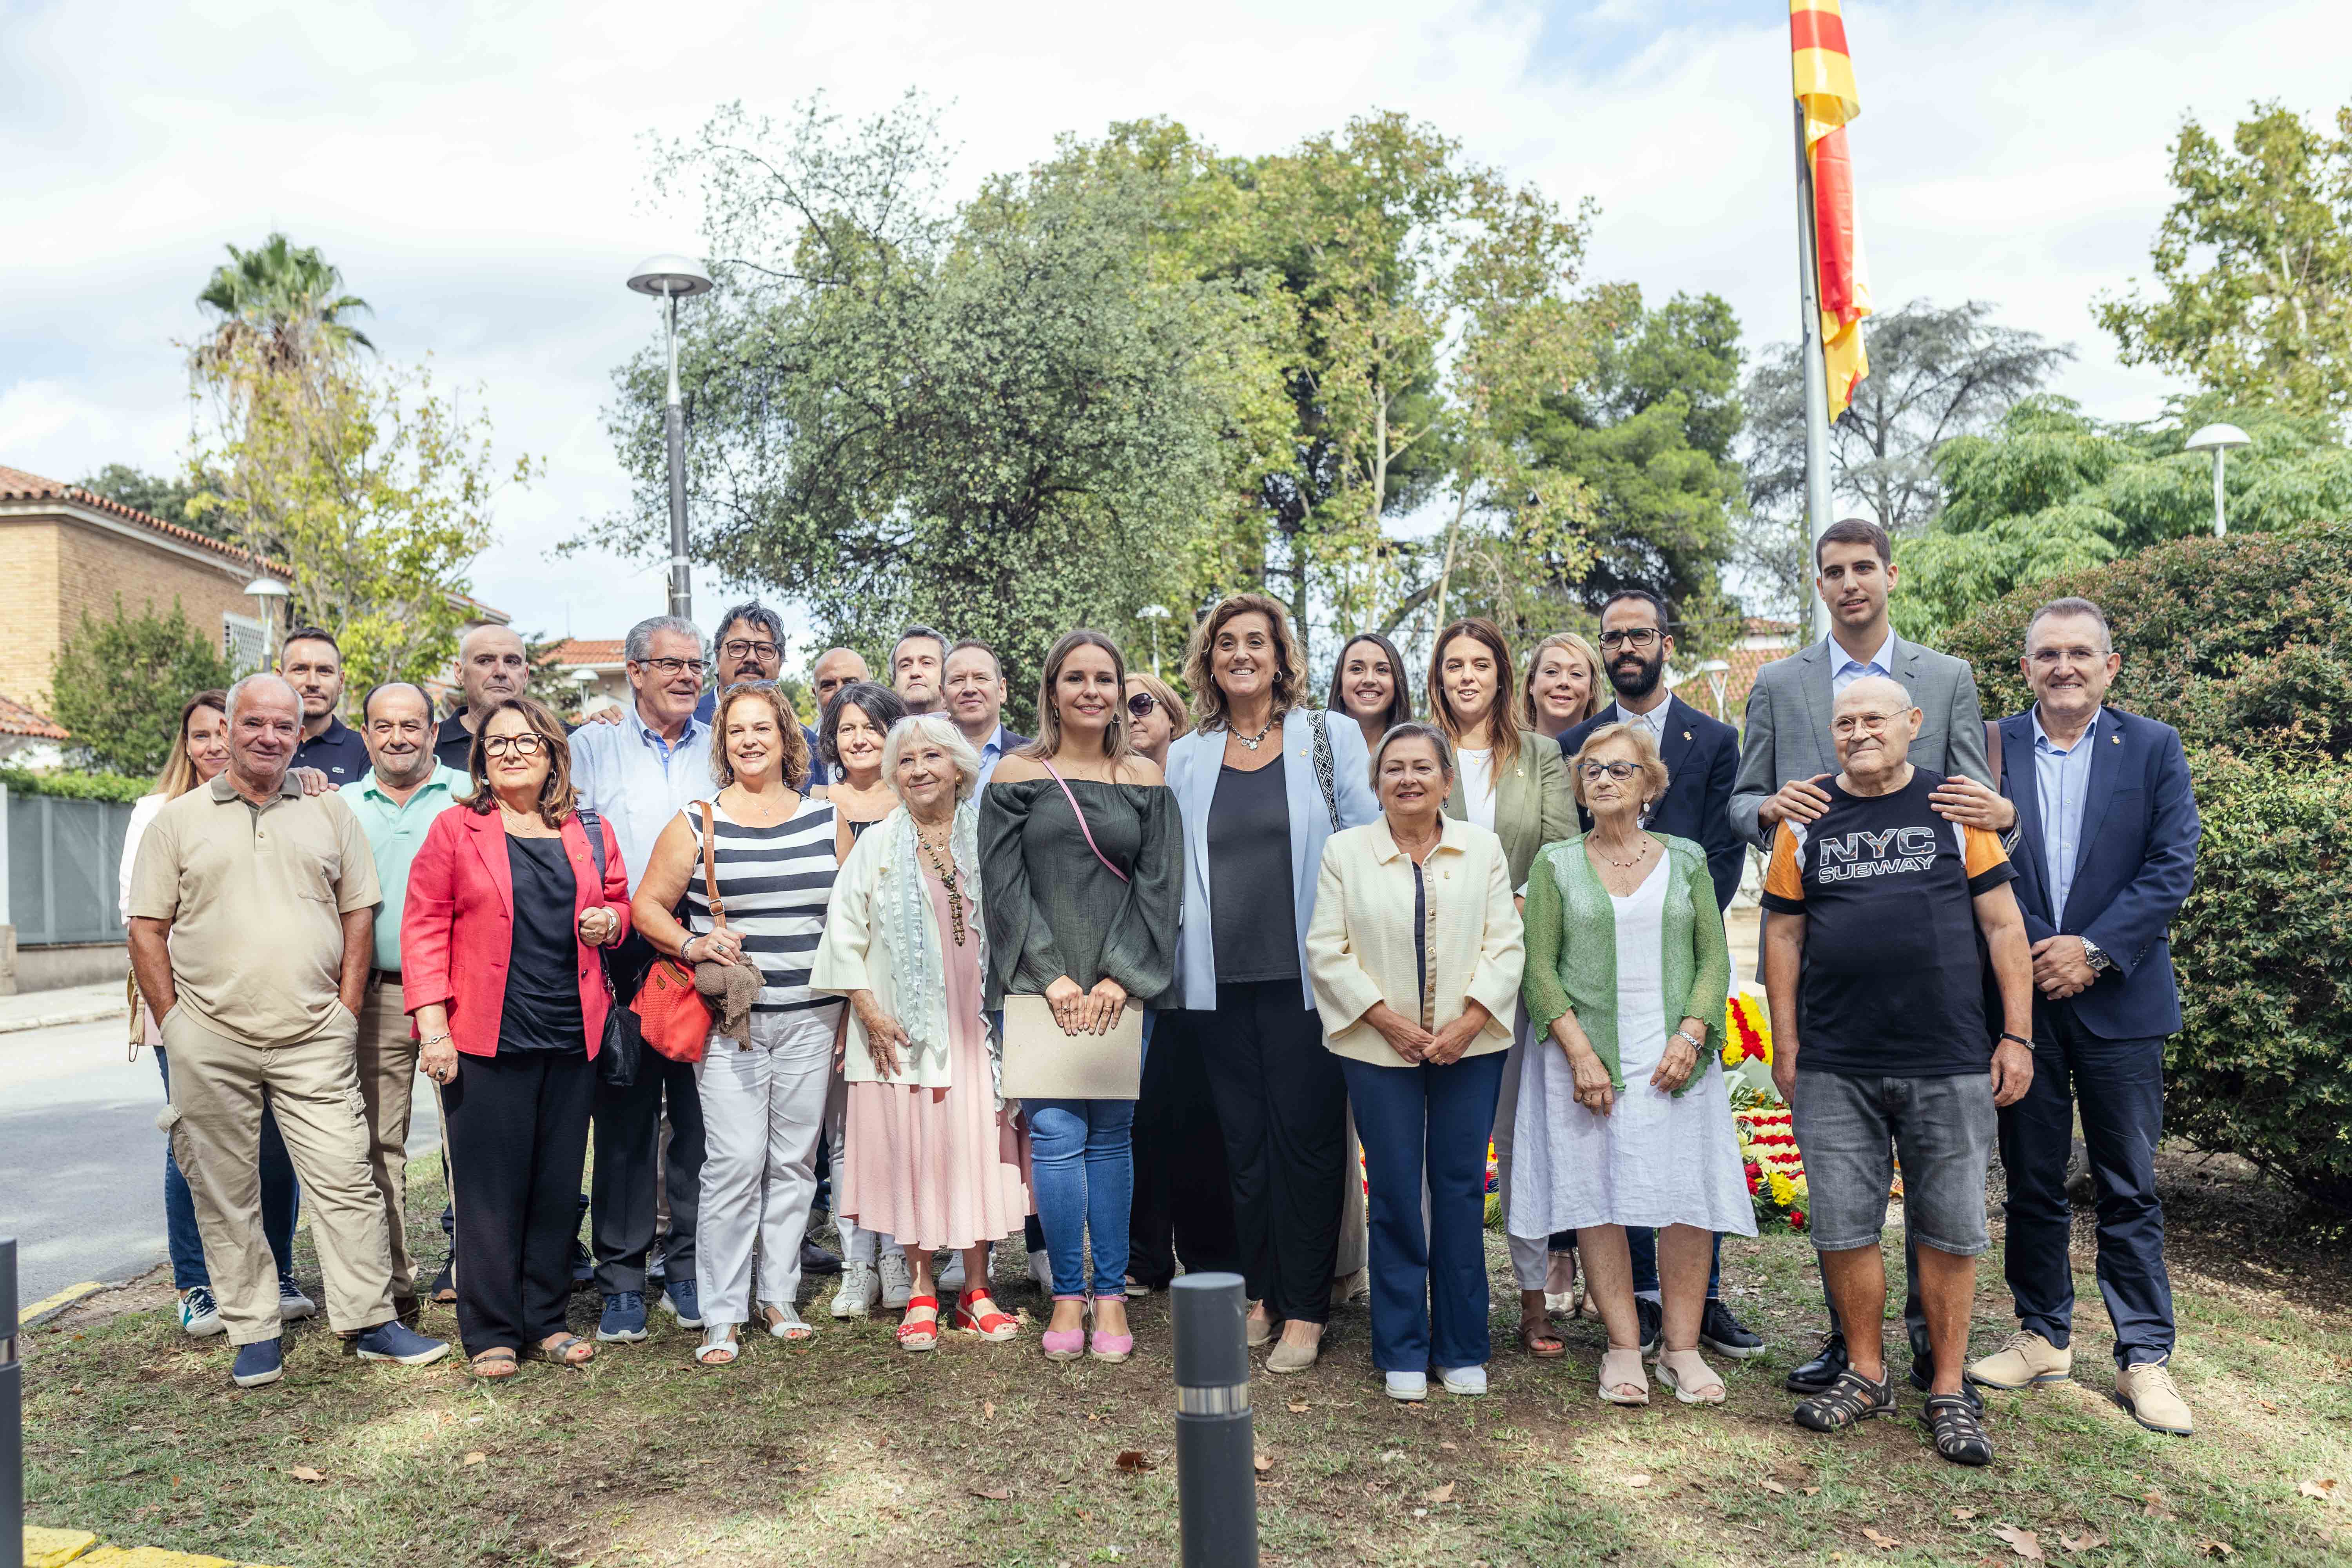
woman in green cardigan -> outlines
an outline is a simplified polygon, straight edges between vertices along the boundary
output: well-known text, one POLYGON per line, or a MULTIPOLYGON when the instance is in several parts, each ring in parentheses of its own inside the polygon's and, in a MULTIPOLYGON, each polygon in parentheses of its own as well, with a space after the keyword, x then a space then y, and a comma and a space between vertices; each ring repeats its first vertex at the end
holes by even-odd
MULTIPOLYGON (((1490 620, 1474 617, 1449 624, 1437 637, 1426 686, 1433 719, 1454 746, 1457 763, 1444 815, 1486 827, 1502 840, 1511 889, 1521 889, 1538 850, 1578 829, 1575 803, 1558 743, 1535 731, 1517 727, 1514 708, 1515 663, 1502 631, 1490 620)), ((1524 1016, 1515 1020, 1492 1131, 1500 1194, 1521 1306, 1518 1341, 1527 1353, 1546 1359, 1564 1354, 1566 1346, 1547 1321, 1546 1294, 1565 1295, 1574 1287, 1574 1255, 1565 1250, 1552 1256, 1544 1241, 1523 1238, 1509 1226, 1517 1094, 1530 1036, 1524 1016)))
POLYGON ((1707 1042, 1711 1021, 1719 1026, 1728 983, 1727 944, 1704 850, 1688 840, 1643 830, 1643 809, 1664 796, 1669 779, 1645 726, 1620 722, 1594 731, 1570 765, 1576 795, 1594 820, 1591 832, 1544 847, 1531 869, 1527 889, 1524 998, 1530 1029, 1544 1044, 1529 1048, 1517 1106, 1515 1168, 1507 1223, 1514 1243, 1575 1228, 1590 1293, 1610 1331, 1599 1375, 1600 1397, 1616 1405, 1648 1403, 1624 1226, 1647 1226, 1658 1230, 1664 1322, 1658 1377, 1685 1403, 1721 1403, 1725 1386, 1697 1352, 1714 1232, 1754 1236, 1755 1224, 1723 1076, 1707 1042))

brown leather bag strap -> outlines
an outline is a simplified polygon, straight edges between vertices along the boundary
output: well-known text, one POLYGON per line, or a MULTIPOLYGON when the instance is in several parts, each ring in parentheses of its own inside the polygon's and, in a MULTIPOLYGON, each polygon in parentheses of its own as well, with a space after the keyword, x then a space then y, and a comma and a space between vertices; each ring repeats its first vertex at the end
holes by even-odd
POLYGON ((716 884, 714 847, 715 830, 712 804, 708 801, 698 801, 702 818, 701 859, 707 896, 714 930, 724 929, 724 905, 716 884))

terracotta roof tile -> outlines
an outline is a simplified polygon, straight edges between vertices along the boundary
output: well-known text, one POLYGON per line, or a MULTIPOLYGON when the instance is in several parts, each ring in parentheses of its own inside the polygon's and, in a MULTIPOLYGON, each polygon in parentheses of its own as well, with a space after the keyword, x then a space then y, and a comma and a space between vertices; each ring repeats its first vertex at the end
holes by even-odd
MULTIPOLYGON (((141 524, 175 540, 208 550, 234 561, 251 561, 249 552, 200 532, 164 521, 82 488, 0 465, 0 500, 65 500, 93 509, 141 524)), ((273 569, 284 570, 273 562, 273 569)))
POLYGON ((58 741, 70 740, 69 731, 37 711, 4 696, 0 696, 0 734, 23 736, 58 741))
POLYGON ((548 663, 567 668, 616 664, 624 660, 625 639, 589 639, 569 638, 552 646, 544 656, 548 663))

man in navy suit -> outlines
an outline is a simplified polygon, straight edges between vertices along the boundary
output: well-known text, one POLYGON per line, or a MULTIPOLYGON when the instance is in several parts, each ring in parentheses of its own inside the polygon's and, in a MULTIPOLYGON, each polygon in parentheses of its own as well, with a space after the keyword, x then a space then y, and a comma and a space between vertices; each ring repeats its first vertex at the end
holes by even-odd
MULTIPOLYGON (((1652 832, 1680 837, 1703 847, 1719 906, 1727 907, 1739 883, 1747 850, 1729 812, 1739 761, 1740 740, 1735 729, 1675 698, 1662 679, 1675 646, 1664 601, 1646 590, 1629 588, 1613 593, 1601 605, 1601 655, 1617 700, 1559 737, 1564 756, 1574 757, 1595 729, 1623 721, 1647 731, 1670 773, 1667 795, 1649 810, 1643 825, 1652 832)), ((1626 1231, 1645 1354, 1661 1331, 1662 1321, 1654 1233, 1647 1227, 1627 1226, 1626 1231)), ((1723 1355, 1743 1359, 1762 1353, 1766 1342, 1739 1321, 1719 1300, 1719 1237, 1700 1334, 1702 1345, 1723 1355)), ((1580 825, 1589 832, 1591 820, 1580 805, 1580 825)))
POLYGON ((2193 1421, 2168 1371, 2174 1325, 2152 1157, 2161 1133, 2163 1049, 2181 1021, 2167 929, 2190 890, 2200 826, 2179 735, 2168 725, 2102 705, 2121 662, 2100 608, 2075 597, 2044 604, 2030 620, 2021 665, 2037 700, 2030 710, 2000 721, 2001 792, 2018 806, 2017 893, 2035 955, 2034 1079, 2023 1099, 2000 1112, 2000 1145, 2008 1180, 2006 1269, 2021 1327, 2001 1350, 1968 1368, 1972 1382, 2011 1390, 2071 1377, 2073 1289, 2065 1175, 2077 1103, 2096 1195, 2098 1282, 2115 1332, 2118 1398, 2145 1427, 2187 1436, 2193 1421))

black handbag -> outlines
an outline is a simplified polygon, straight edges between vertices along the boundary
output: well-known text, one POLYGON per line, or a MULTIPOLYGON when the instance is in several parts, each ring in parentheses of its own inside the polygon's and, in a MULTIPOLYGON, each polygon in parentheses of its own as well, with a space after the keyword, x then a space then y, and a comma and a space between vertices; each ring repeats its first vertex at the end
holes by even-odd
MULTIPOLYGON (((600 1082, 616 1089, 627 1089, 635 1084, 645 1047, 635 1013, 619 1002, 612 978, 607 957, 611 949, 598 949, 599 972, 607 993, 608 1006, 596 1062, 600 1082)), ((600 817, 592 810, 582 808, 576 814, 587 837, 601 886, 605 873, 605 850, 600 817)))

